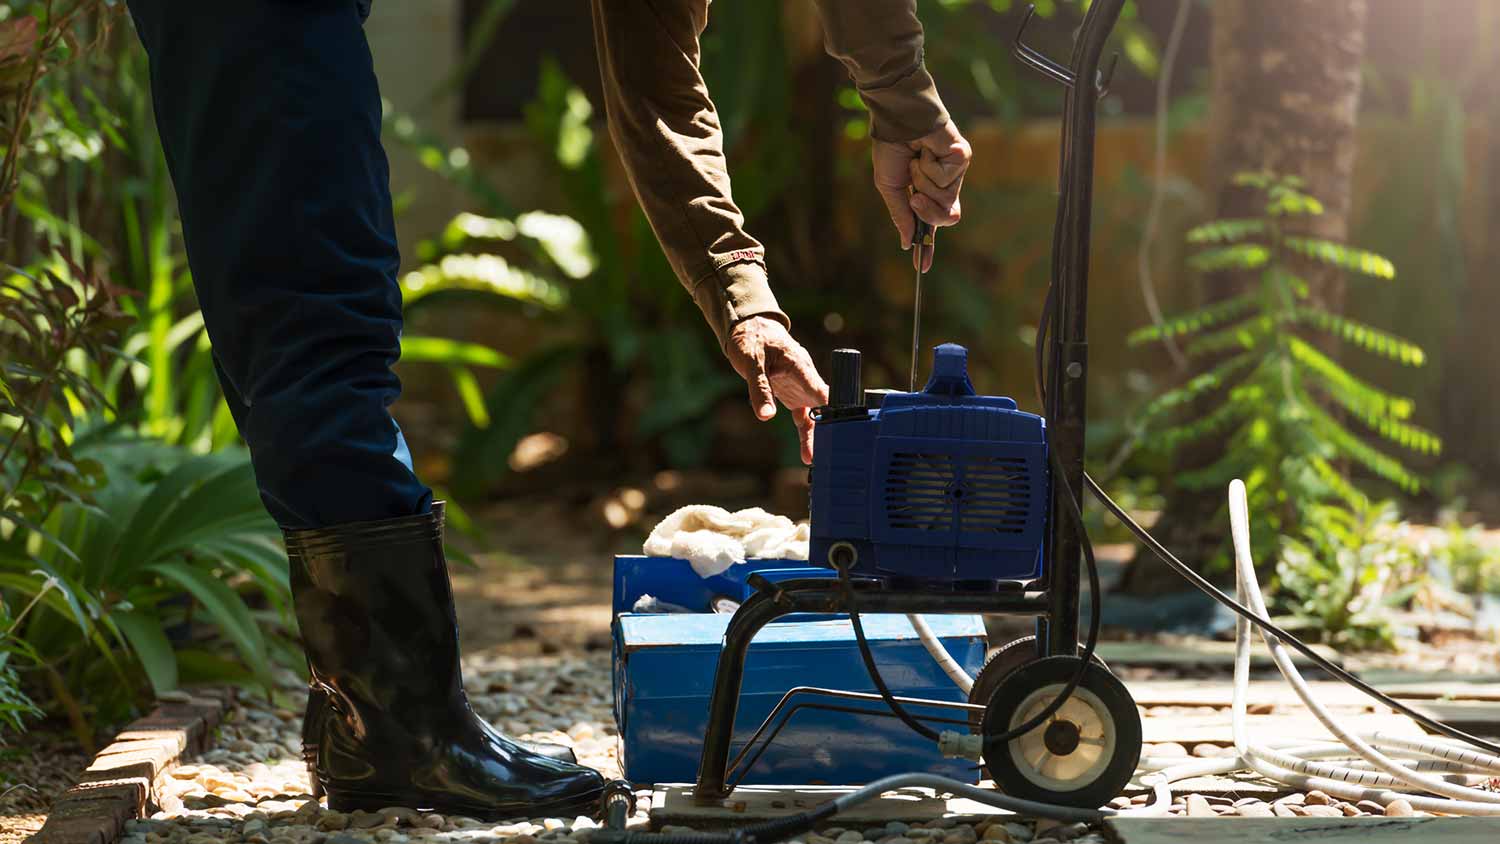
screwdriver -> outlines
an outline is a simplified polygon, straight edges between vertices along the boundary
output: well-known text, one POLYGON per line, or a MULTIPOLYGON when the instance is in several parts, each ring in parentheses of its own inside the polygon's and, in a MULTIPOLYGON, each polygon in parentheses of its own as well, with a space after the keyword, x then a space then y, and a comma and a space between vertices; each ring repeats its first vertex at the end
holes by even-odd
POLYGON ((911 364, 909 384, 909 392, 915 392, 916 388, 920 342, 923 268, 924 262, 924 246, 930 252, 935 240, 935 232, 932 226, 921 219, 917 217, 913 242, 915 253, 916 272, 914 294, 911 364))

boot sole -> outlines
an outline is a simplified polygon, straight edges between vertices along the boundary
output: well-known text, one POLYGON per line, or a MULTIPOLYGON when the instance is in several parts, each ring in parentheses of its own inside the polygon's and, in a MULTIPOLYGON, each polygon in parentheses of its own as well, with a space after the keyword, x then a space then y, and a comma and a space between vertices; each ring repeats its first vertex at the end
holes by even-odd
POLYGON ((350 792, 320 784, 330 810, 345 813, 361 810, 373 812, 392 807, 408 807, 420 811, 468 817, 484 821, 498 821, 522 818, 569 817, 585 815, 597 820, 601 811, 600 801, 604 790, 602 786, 589 792, 549 803, 517 803, 504 806, 477 806, 433 800, 410 793, 405 795, 384 793, 350 792))

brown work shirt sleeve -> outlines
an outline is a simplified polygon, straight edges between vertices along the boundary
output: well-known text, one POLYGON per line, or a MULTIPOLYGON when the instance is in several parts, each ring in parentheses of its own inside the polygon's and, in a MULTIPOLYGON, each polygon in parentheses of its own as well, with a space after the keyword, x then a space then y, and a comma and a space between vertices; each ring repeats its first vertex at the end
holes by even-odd
MULTIPOLYGON (((735 321, 760 314, 789 324, 768 285, 763 246, 745 231, 743 215, 733 200, 718 116, 699 69, 699 39, 707 23, 709 0, 592 0, 592 17, 610 131, 634 191, 677 276, 693 297, 723 346, 735 321)), ((829 53, 846 65, 872 116, 872 134, 881 140, 904 142, 927 135, 949 119, 922 60, 923 29, 916 15, 915 0, 817 0, 829 53)))
POLYGON ((880 140, 905 143, 924 136, 943 126, 950 119, 924 62, 924 32, 916 12, 916 0, 815 0, 822 21, 827 52, 846 67, 871 115, 871 135, 880 140))
POLYGON ((723 346, 735 321, 754 315, 768 316, 789 325, 768 284, 762 245, 744 230, 744 217, 732 198, 719 119, 699 70, 699 38, 706 25, 708 0, 591 0, 594 29, 609 127, 634 191, 677 276, 691 294, 723 346))

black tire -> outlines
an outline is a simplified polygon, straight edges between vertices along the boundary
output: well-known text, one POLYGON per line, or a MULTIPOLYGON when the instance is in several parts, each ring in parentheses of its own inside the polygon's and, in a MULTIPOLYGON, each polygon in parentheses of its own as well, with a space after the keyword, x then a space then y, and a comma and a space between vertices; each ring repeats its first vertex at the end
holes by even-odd
MULTIPOLYGON (((986 767, 1001 790, 1014 797, 1081 808, 1099 808, 1120 794, 1131 778, 1140 759, 1142 730, 1137 706, 1123 683, 1106 669, 1091 662, 1070 699, 1049 723, 999 746, 987 740, 984 756, 986 767)), ((983 725, 984 736, 997 736, 1029 719, 1056 696, 1078 671, 1078 657, 1055 656, 1025 664, 1003 679, 987 704, 983 725)))
MULTIPOLYGON (((969 703, 986 707, 1001 682, 1015 670, 1038 659, 1036 648, 1036 635, 1030 635, 1015 639, 1000 647, 989 656, 980 670, 975 676, 969 697, 969 703)), ((979 733, 984 714, 976 710, 970 712, 971 732, 979 733)), ((1091 660, 1108 671, 1108 667, 1096 652, 1091 660)), ((1080 643, 1080 652, 1084 646, 1080 643)))

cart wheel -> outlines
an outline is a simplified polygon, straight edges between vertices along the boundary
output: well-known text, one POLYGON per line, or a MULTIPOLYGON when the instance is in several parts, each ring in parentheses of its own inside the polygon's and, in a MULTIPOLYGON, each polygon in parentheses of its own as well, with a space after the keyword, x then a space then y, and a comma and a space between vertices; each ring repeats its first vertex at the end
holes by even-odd
MULTIPOLYGON (((984 756, 987 768, 1001 790, 1014 797, 1090 809, 1100 807, 1118 795, 1132 777, 1141 754, 1142 726, 1136 705, 1122 682, 1102 666, 1089 664, 1075 690, 1048 723, 1002 745, 987 740, 984 756)), ((983 735, 995 737, 1035 717, 1057 697, 1078 669, 1078 657, 1054 656, 1024 665, 1003 679, 988 702, 983 722, 983 735)))
MULTIPOLYGON (((1005 678, 1018 668, 1038 660, 1035 635, 1029 635, 1008 642, 991 654, 975 677, 969 696, 969 703, 981 706, 987 706, 994 692, 1005 678)), ((979 733, 983 720, 983 713, 977 710, 970 710, 971 731, 979 733)), ((1091 660, 1108 671, 1108 667, 1096 652, 1091 660)))

